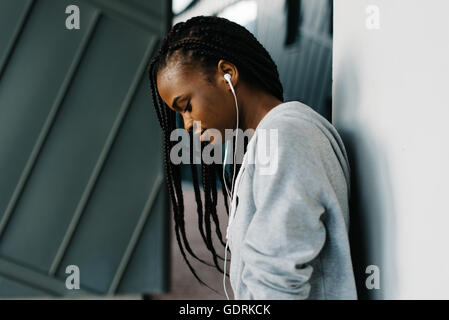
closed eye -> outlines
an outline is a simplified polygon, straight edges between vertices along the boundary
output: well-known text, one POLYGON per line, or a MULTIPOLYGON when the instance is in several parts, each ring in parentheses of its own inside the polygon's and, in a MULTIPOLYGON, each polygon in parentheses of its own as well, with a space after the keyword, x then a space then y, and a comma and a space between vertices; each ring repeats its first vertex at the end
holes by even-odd
POLYGON ((189 102, 184 110, 184 112, 188 111, 191 112, 192 111, 192 107, 190 103, 190 100, 189 102))

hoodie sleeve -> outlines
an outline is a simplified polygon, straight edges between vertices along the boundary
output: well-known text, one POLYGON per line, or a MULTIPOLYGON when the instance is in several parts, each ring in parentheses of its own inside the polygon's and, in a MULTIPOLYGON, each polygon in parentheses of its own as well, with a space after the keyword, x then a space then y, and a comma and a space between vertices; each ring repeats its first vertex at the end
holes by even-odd
MULTIPOLYGON (((297 122, 287 127, 284 119, 282 128, 276 129, 278 136, 277 148, 271 149, 273 143, 270 141, 270 170, 256 163, 253 172, 253 193, 256 209, 245 236, 242 249, 243 268, 242 281, 247 287, 248 296, 241 299, 273 299, 280 300, 307 299, 311 288, 309 281, 314 270, 310 262, 318 256, 326 240, 326 230, 320 218, 326 210, 320 201, 322 191, 326 193, 329 183, 320 158, 320 143, 324 142, 322 132, 313 124, 303 119, 300 129, 297 122)), ((258 134, 256 152, 265 151, 260 149, 264 143, 258 134)), ((268 140, 271 133, 266 131, 268 140)))

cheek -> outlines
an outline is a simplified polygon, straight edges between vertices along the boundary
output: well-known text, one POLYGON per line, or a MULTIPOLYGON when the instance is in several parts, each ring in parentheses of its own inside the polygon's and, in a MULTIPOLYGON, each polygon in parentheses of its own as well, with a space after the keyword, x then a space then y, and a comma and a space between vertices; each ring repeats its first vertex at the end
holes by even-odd
MULTIPOLYGON (((201 100, 201 108, 199 116, 204 121, 205 125, 209 128, 214 128, 219 130, 223 130, 227 128, 231 128, 235 123, 235 105, 230 103, 226 98, 221 91, 215 90, 211 90, 203 93, 205 98, 201 100)), ((231 102, 234 102, 233 98, 231 102)))
POLYGON ((229 113, 226 108, 226 105, 223 103, 219 103, 215 102, 213 103, 209 103, 207 109, 207 114, 206 116, 209 122, 209 124, 214 126, 214 128, 218 129, 222 129, 226 128, 229 123, 229 113))

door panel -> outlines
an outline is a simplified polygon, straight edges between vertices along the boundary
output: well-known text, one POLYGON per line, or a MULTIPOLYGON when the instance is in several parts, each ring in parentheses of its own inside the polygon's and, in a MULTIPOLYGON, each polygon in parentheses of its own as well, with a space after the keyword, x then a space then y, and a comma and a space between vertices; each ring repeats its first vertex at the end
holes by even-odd
POLYGON ((146 67, 169 23, 171 8, 170 1, 109 1, 1 0, 0 23, 3 27, 0 35, 0 104, 0 297, 23 296, 132 293, 160 293, 168 290, 169 256, 169 219, 167 195, 163 175, 161 134, 152 103, 146 67), (77 5, 80 10, 80 29, 67 30, 65 26, 67 5, 77 5), (70 290, 65 287, 67 265, 76 265, 80 271, 80 290, 70 290))

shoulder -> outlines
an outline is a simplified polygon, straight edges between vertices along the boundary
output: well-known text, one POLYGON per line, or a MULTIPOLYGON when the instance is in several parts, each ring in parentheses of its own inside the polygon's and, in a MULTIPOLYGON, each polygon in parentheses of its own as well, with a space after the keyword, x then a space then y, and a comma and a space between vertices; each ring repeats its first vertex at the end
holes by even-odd
POLYGON ((249 163, 259 164, 255 169, 264 167, 260 164, 265 163, 268 165, 273 163, 276 168, 278 163, 281 170, 276 172, 281 173, 284 167, 286 174, 293 174, 297 171, 308 171, 321 170, 326 159, 330 158, 334 151, 329 137, 333 135, 331 131, 332 126, 329 122, 310 107, 297 101, 293 101, 278 106, 273 109, 263 118, 251 140, 249 145, 247 158, 249 163))
POLYGON ((267 139, 271 139, 275 140, 276 136, 278 140, 277 144, 280 149, 295 151, 303 150, 326 142, 326 125, 327 120, 310 107, 298 101, 291 101, 280 105, 271 110, 265 117, 257 128, 255 136, 256 138, 255 145, 260 144, 260 140, 266 141, 267 139))

